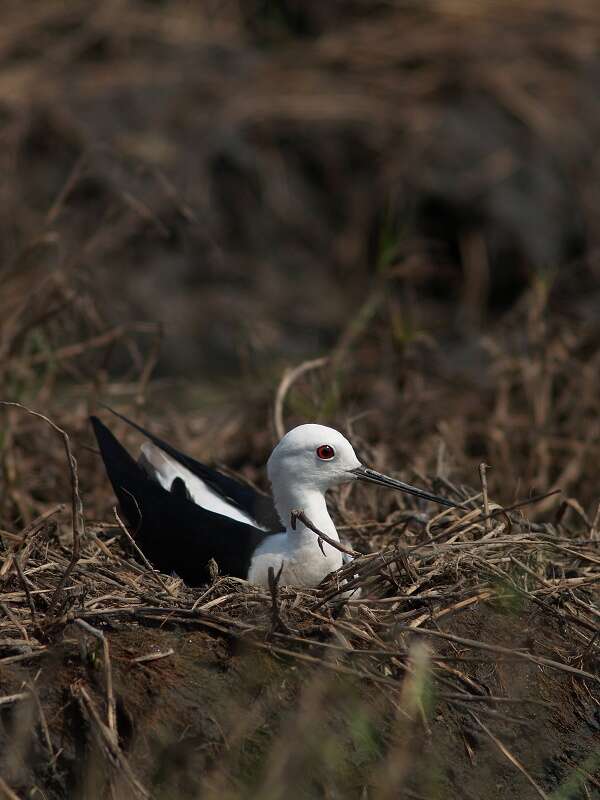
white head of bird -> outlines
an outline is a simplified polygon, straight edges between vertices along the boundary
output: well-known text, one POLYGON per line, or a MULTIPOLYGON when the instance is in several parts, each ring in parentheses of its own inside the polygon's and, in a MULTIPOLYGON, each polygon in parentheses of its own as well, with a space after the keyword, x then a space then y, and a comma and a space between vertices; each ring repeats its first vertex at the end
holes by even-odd
POLYGON ((303 424, 289 431, 274 448, 267 464, 268 475, 271 482, 276 507, 282 521, 289 531, 291 511, 299 508, 324 532, 337 536, 334 525, 330 518, 325 504, 324 495, 327 490, 337 485, 355 480, 366 481, 398 490, 451 507, 455 504, 443 498, 370 469, 361 464, 350 442, 337 430, 319 424, 303 424))
POLYGON ((362 480, 405 492, 449 506, 455 505, 442 498, 372 470, 362 465, 349 441, 339 431, 317 424, 305 424, 292 429, 279 442, 270 456, 267 468, 277 512, 286 529, 286 533, 270 537, 258 548, 252 562, 249 578, 252 582, 267 585, 267 569, 283 556, 284 566, 283 583, 294 583, 302 585, 316 585, 325 575, 342 565, 342 557, 340 552, 326 543, 320 550, 315 534, 298 521, 294 529, 291 524, 292 511, 302 510, 314 525, 333 540, 339 541, 338 533, 326 507, 325 494, 328 489, 349 481, 362 480))
POLYGON ((330 488, 353 479, 352 470, 362 466, 350 442, 339 432, 326 426, 315 424, 303 424, 289 431, 274 448, 267 464, 267 470, 275 495, 283 486, 294 485, 300 493, 316 489, 323 493, 330 488))

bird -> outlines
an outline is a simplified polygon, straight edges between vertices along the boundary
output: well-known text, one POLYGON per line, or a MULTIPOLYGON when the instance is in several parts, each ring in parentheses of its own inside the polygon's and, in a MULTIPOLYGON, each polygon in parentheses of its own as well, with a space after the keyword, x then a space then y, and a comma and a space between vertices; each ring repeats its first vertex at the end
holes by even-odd
POLYGON ((269 568, 273 568, 281 585, 314 587, 343 564, 344 554, 331 544, 320 539, 304 522, 309 522, 336 544, 340 540, 326 504, 325 495, 330 488, 352 481, 362 481, 400 491, 449 507, 457 506, 449 500, 380 473, 363 465, 346 437, 335 429, 316 423, 302 424, 288 431, 275 446, 266 463, 273 496, 265 494, 186 455, 120 413, 110 410, 145 437, 137 462, 96 415, 90 418, 106 471, 126 521, 138 545, 154 567, 167 574, 175 574, 191 587, 210 582, 212 561, 216 562, 220 574, 244 579, 258 586, 269 587, 269 568), (304 512, 304 518, 291 519, 296 510, 304 512))

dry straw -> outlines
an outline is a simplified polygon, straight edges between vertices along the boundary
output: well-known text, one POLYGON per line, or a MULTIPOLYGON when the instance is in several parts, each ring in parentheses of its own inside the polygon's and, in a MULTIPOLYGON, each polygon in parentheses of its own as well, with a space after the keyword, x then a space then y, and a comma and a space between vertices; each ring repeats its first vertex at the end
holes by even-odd
MULTIPOLYGON (((62 433, 71 473, 73 535, 69 548, 53 535, 53 521, 63 513, 60 508, 20 530, 0 531, 5 546, 0 601, 0 667, 18 662, 42 665, 52 651, 52 644, 74 625, 101 644, 105 694, 100 704, 83 680, 71 688, 106 763, 137 798, 150 796, 136 776, 119 744, 109 642, 113 626, 173 625, 242 641, 244 645, 330 673, 355 678, 379 688, 402 705, 406 679, 414 680, 415 636, 430 641, 427 662, 437 701, 459 709, 468 708, 475 721, 511 762, 545 795, 517 758, 478 717, 487 714, 491 720, 515 719, 501 710, 507 706, 521 712, 529 702, 528 696, 492 695, 468 670, 468 658, 528 661, 542 670, 571 676, 593 693, 599 692, 600 676, 591 669, 598 646, 598 611, 594 601, 600 578, 597 543, 585 529, 576 537, 566 536, 560 526, 531 524, 514 511, 486 510, 470 492, 454 488, 450 494, 463 508, 446 511, 428 520, 426 537, 408 547, 389 535, 389 545, 377 552, 359 556, 314 590, 281 587, 273 574, 269 593, 218 573, 209 589, 192 590, 175 577, 159 576, 147 563, 127 555, 131 539, 118 528, 83 526, 75 460, 65 433, 42 415, 35 415, 62 433), (479 604, 511 604, 518 598, 561 622, 562 639, 553 657, 441 630, 438 625, 479 604), (554 577, 539 571, 544 563, 553 563, 554 577), (459 651, 441 647, 445 644, 459 645, 459 651), (359 598, 349 590, 361 589, 359 598)), ((26 691, 0 697, 0 705, 16 704, 33 696, 50 758, 54 757, 42 700, 30 684, 26 691)), ((169 654, 147 655, 143 651, 131 659, 136 664, 169 654)), ((408 508, 405 518, 419 520, 422 512, 408 508)))

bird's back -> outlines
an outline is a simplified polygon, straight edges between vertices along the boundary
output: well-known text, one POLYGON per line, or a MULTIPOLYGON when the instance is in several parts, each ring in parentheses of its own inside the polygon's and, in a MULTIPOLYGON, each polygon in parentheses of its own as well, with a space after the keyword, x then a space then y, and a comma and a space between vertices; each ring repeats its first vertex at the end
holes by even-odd
POLYGON ((191 585, 199 585, 209 580, 208 562, 212 559, 216 561, 221 573, 243 578, 247 577, 252 556, 256 548, 270 534, 255 526, 202 507, 179 491, 170 491, 147 474, 96 416, 91 420, 106 470, 124 515, 138 544, 156 568, 167 573, 175 573, 191 585))

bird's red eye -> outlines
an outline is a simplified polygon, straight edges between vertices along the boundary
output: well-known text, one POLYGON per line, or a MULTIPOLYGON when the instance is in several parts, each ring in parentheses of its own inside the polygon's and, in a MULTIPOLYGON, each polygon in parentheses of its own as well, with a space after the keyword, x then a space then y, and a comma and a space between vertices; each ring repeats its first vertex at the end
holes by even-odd
POLYGON ((323 460, 330 460, 335 456, 335 452, 332 446, 328 445, 322 445, 317 448, 316 453, 319 458, 323 460))

